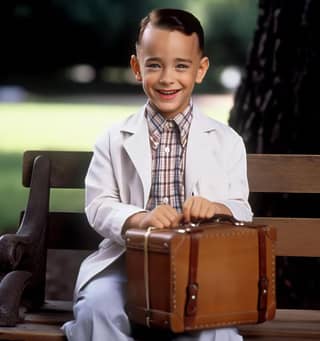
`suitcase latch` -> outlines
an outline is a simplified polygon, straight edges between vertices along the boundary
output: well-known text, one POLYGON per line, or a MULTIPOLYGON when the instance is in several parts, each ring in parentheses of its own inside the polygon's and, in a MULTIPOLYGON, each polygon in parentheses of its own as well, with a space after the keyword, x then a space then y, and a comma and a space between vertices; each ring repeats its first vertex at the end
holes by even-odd
POLYGON ((187 295, 186 314, 187 316, 191 316, 196 314, 197 308, 198 288, 198 285, 197 283, 193 283, 187 286, 187 295))

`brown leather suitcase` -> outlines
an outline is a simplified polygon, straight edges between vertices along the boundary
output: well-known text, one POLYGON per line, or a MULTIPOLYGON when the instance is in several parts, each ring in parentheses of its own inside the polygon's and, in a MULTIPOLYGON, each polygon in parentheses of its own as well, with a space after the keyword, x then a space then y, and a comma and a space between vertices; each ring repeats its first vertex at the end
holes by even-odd
POLYGON ((190 224, 174 230, 149 228, 147 231, 139 229, 131 229, 126 232, 126 261, 128 280, 128 295, 127 312, 131 321, 143 325, 168 329, 175 332, 263 322, 274 318, 276 306, 275 297, 275 249, 276 231, 274 227, 227 221, 221 217, 198 225, 190 224))

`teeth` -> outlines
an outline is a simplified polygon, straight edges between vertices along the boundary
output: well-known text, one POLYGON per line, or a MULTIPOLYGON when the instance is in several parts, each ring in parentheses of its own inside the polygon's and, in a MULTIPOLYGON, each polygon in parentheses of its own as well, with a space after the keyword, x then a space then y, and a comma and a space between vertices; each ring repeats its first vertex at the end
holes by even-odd
POLYGON ((179 91, 177 90, 166 91, 164 90, 160 90, 160 93, 167 95, 171 95, 176 93, 179 91))

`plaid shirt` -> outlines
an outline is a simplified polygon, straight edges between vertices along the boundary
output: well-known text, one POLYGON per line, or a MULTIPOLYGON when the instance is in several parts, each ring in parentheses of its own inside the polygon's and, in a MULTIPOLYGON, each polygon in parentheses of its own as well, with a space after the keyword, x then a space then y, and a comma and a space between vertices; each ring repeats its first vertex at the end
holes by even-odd
POLYGON ((176 115, 173 119, 167 120, 159 113, 156 112, 148 102, 145 114, 148 123, 150 142, 152 153, 152 184, 149 198, 146 209, 151 210, 161 204, 169 204, 181 213, 183 203, 185 199, 184 181, 186 148, 189 131, 192 119, 192 104, 190 104, 184 112, 176 115))

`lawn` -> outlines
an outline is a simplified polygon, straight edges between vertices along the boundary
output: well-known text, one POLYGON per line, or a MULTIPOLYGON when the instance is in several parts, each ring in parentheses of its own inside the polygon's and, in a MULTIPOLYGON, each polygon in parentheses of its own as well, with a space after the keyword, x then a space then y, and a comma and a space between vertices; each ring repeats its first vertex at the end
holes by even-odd
MULTIPOLYGON (((40 103, 0 103, 0 115, 1 119, 0 132, 0 231, 16 229, 19 213, 25 206, 28 191, 21 186, 21 161, 23 151, 35 149, 68 150, 91 150, 98 135, 107 127, 134 112, 140 107, 144 99, 131 101, 127 96, 122 101, 118 99, 119 105, 111 103, 105 104, 40 103)), ((231 96, 202 96, 194 100, 199 102, 204 112, 226 123, 232 103, 231 96)), ((52 194, 51 207, 57 210, 67 207, 77 211, 83 209, 83 191, 54 190, 52 194)))

